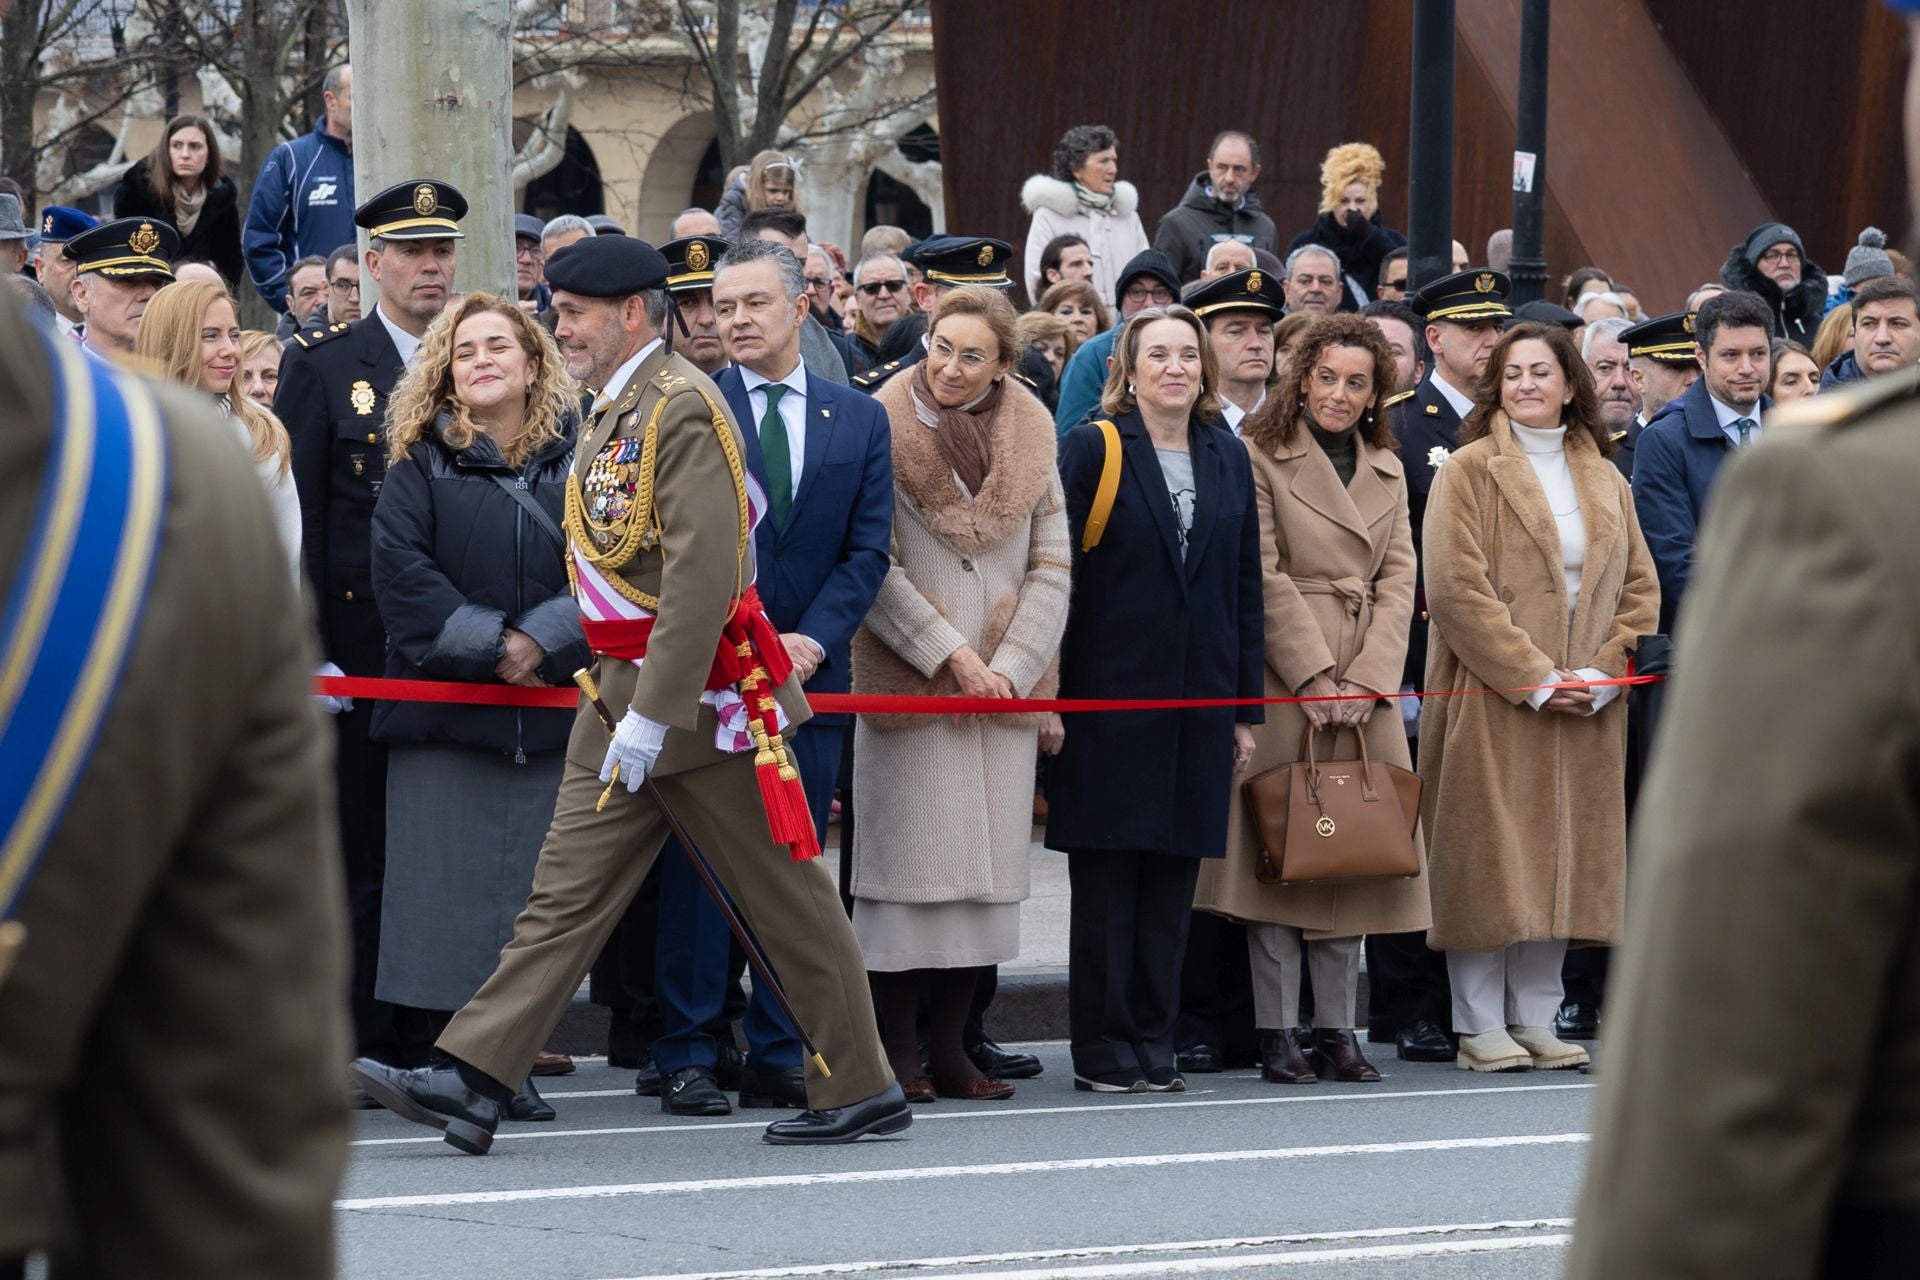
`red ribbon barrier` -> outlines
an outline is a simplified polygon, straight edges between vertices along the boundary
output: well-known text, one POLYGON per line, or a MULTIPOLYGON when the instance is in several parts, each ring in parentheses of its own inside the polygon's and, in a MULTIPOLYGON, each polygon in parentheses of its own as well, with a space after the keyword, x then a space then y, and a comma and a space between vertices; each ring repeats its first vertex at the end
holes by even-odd
MULTIPOLYGON (((919 715, 970 715, 1177 710, 1364 700, 1463 696, 1496 693, 1528 693, 1543 689, 1584 689, 1613 686, 1629 687, 1665 681, 1661 675, 1631 675, 1592 681, 1542 684, 1507 690, 1489 689, 1403 692, 1315 697, 1297 696, 1244 699, 1000 699, 952 696, 828 694, 808 695, 807 701, 815 713, 919 715)), ((360 677, 314 677, 315 694, 382 700, 531 708, 575 709, 581 695, 573 688, 483 684, 360 677)))

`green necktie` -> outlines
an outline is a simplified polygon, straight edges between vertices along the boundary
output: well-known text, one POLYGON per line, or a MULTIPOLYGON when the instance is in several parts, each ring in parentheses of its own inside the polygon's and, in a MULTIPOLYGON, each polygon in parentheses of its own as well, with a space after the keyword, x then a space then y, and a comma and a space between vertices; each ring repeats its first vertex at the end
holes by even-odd
POLYGON ((784 528, 792 501, 792 474, 787 431, 778 407, 781 397, 791 389, 782 383, 768 383, 762 389, 766 398, 766 408, 759 426, 759 435, 767 479, 771 511, 777 528, 784 528))
POLYGON ((1739 434, 1739 445, 1744 448, 1749 444, 1751 432, 1758 425, 1752 418, 1740 417, 1735 420, 1733 424, 1739 434))

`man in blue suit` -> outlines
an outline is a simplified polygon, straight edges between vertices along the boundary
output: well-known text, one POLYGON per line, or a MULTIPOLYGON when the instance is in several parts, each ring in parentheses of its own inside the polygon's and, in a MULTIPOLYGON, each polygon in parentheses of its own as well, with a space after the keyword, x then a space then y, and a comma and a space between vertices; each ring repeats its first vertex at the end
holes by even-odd
MULTIPOLYGON (((801 333, 810 313, 803 264, 788 248, 765 240, 749 240, 729 250, 715 266, 711 292, 719 336, 731 363, 714 380, 743 430, 747 467, 767 502, 754 541, 757 591, 810 695, 850 690, 849 646, 888 569, 894 494, 890 432, 886 413, 868 396, 811 375, 801 358, 801 333)), ((728 1114, 714 1071, 725 1031, 724 996, 730 980, 729 931, 680 858, 663 860, 657 981, 666 1033, 653 1045, 663 1110, 676 1114, 728 1114)), ((792 1028, 756 989, 744 1021, 750 1048, 740 1087, 741 1107, 805 1105, 800 1046, 792 1028)), ((824 834, 846 726, 844 714, 817 714, 798 732, 793 748, 817 831, 824 834)))
POLYGON ((1772 314, 1766 302, 1755 294, 1732 290, 1706 300, 1697 311, 1695 354, 1703 373, 1677 404, 1669 406, 1650 421, 1637 442, 1632 483, 1636 512, 1657 570, 1661 591, 1660 631, 1670 634, 1691 575, 1695 540, 1717 472, 1733 451, 1757 442, 1770 402, 1764 393, 1769 380, 1772 314))

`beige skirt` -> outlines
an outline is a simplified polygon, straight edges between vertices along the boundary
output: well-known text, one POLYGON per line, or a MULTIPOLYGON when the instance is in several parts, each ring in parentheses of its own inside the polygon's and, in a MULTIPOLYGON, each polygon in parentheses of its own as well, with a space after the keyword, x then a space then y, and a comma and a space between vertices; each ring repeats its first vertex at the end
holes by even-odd
POLYGON ((852 924, 868 971, 897 972, 915 969, 976 967, 1010 962, 1019 955, 1020 903, 949 902, 926 904, 911 904, 855 898, 852 924))

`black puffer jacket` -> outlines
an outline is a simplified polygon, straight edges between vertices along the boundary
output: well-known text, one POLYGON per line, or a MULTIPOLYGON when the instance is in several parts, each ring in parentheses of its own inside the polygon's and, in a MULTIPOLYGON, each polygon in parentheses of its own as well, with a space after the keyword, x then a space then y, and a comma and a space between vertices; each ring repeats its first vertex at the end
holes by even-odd
MULTIPOLYGON (((559 529, 576 420, 569 416, 563 436, 540 449, 518 473, 510 469, 491 438, 480 434, 464 449, 452 449, 438 435, 415 446, 409 459, 389 466, 372 519, 372 579, 389 642, 385 670, 389 678, 495 683, 494 668, 504 651, 503 631, 509 626, 530 636, 547 653, 539 674, 550 685, 565 685, 590 658, 577 607, 571 596, 562 547, 495 479, 526 485, 526 493, 559 529)), ((372 736, 388 743, 450 743, 513 754, 562 750, 574 721, 572 712, 426 703, 381 702, 373 713, 372 736)))
MULTIPOLYGON (((209 261, 233 289, 245 278, 241 244, 241 212, 234 182, 224 174, 209 192, 191 233, 182 233, 179 259, 209 261)), ((146 159, 131 165, 113 193, 115 218, 143 217, 161 220, 179 230, 173 211, 164 206, 154 186, 146 159)))
POLYGON ((1744 244, 1735 244, 1722 268, 1721 278, 1728 288, 1756 293, 1767 302, 1775 317, 1774 336, 1786 338, 1811 348, 1817 335, 1821 319, 1828 307, 1828 282, 1824 271, 1809 260, 1803 260, 1801 281, 1789 291, 1784 291, 1745 257, 1744 244))
POLYGON ((1295 236, 1288 246, 1287 254, 1309 245, 1324 247, 1335 254, 1343 272, 1351 282, 1341 293, 1340 311, 1354 311, 1374 298, 1382 262, 1392 250, 1408 245, 1403 233, 1382 226, 1377 211, 1357 235, 1334 212, 1322 212, 1310 229, 1295 236), (1355 284, 1363 296, 1355 296, 1355 284))

